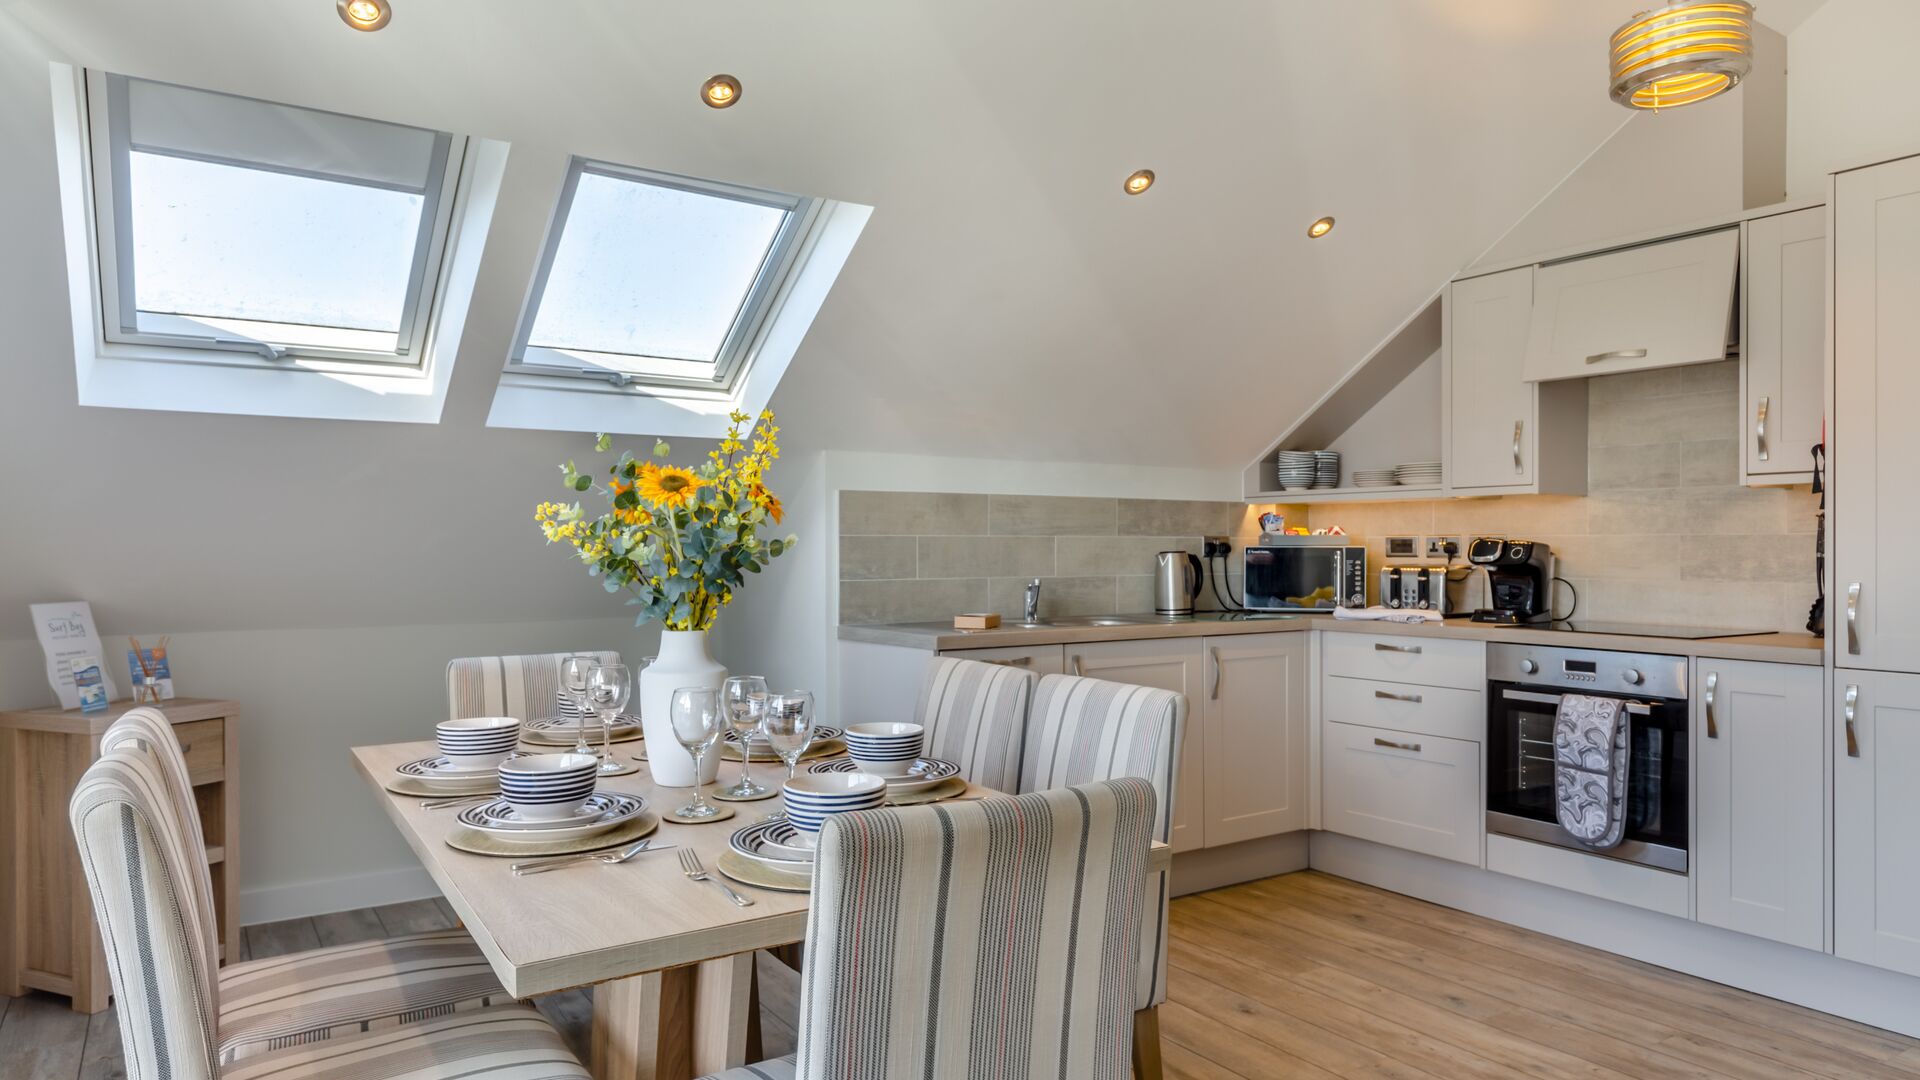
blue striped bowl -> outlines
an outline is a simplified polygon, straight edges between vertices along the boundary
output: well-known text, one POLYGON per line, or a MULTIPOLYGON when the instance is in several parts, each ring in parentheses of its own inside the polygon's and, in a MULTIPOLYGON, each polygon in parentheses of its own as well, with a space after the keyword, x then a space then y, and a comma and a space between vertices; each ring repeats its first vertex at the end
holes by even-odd
POLYGON ((880 777, 861 773, 807 773, 796 776, 782 788, 787 818, 796 828, 809 837, 816 835, 827 817, 837 814, 879 807, 886 797, 886 783, 880 777))
POLYGON ((924 729, 921 725, 906 723, 867 723, 847 726, 844 735, 849 755, 864 772, 883 777, 903 777, 909 774, 924 750, 924 729))

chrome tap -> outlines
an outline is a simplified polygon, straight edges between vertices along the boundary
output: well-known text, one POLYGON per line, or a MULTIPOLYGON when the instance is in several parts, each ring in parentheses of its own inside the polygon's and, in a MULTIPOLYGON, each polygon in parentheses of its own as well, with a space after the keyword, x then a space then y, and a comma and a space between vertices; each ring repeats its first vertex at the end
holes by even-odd
POLYGON ((1042 583, 1040 579, 1034 578, 1025 588, 1024 611, 1023 621, 1027 623, 1033 623, 1038 621, 1038 608, 1042 583))

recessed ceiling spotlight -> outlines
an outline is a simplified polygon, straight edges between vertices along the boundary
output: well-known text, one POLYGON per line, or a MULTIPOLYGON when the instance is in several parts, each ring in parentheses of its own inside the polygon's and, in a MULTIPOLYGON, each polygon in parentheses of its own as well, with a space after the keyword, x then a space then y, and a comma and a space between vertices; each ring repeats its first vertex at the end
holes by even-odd
POLYGON ((1124 191, 1130 195, 1138 195, 1143 193, 1151 187, 1156 179, 1153 171, 1149 169, 1142 169, 1134 172, 1127 177, 1123 184, 1124 191))
POLYGON ((391 20, 391 6, 388 0, 336 0, 336 9, 342 21, 355 30, 370 32, 384 28, 391 20))
POLYGON ((1331 216, 1326 216, 1318 219, 1311 224, 1307 232, 1308 236, 1313 239, 1318 239, 1326 236, 1333 230, 1335 223, 1335 218, 1331 216))
POLYGON ((728 74, 717 74, 706 80, 701 89, 701 97, 704 103, 713 108, 719 109, 726 108, 736 103, 741 94, 741 85, 738 79, 728 74))

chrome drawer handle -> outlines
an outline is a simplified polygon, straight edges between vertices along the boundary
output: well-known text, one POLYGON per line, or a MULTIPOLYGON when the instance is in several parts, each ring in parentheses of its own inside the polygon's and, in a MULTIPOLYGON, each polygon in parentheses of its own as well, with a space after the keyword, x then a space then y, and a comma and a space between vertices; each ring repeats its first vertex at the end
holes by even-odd
POLYGON ((1398 742, 1375 737, 1373 741, 1376 746, 1418 753, 1422 751, 1421 744, 1398 742))
POLYGON ((1846 689, 1843 709, 1846 741, 1847 757, 1856 758, 1861 757, 1856 732, 1856 716, 1859 693, 1859 686, 1850 686, 1846 689))
POLYGON ((1219 700, 1223 672, 1218 647, 1210 647, 1208 651, 1212 667, 1212 677, 1209 697, 1214 700, 1219 700))
POLYGON ((1770 455, 1767 436, 1767 424, 1770 402, 1770 397, 1762 397, 1758 405, 1756 428, 1757 452, 1759 460, 1764 461, 1770 460, 1770 455))
POLYGON ((1711 739, 1719 738, 1715 712, 1715 692, 1717 688, 1718 672, 1708 673, 1705 690, 1704 701, 1704 708, 1707 737, 1711 739))
POLYGON ((1587 364, 1592 364, 1614 359, 1624 359, 1643 358, 1648 355, 1648 350, 1644 348, 1637 349, 1619 350, 1590 355, 1586 359, 1587 364))
POLYGON ((1378 699, 1404 702, 1417 704, 1422 702, 1422 696, 1417 694, 1399 694, 1375 689, 1374 696, 1378 699))
POLYGON ((1523 473, 1522 448, 1524 420, 1517 420, 1514 427, 1513 446, 1513 463, 1516 474, 1523 473))
POLYGON ((1375 651, 1384 652, 1392 652, 1410 654, 1422 654, 1422 646, 1409 646, 1375 642, 1374 647, 1375 651))
POLYGON ((1030 666, 1032 662, 1032 657, 1018 657, 1003 659, 989 659, 983 662, 1000 666, 1016 666, 1023 667, 1030 666))
POLYGON ((1861 649, 1858 628, 1858 615, 1862 586, 1858 581, 1849 585, 1847 592, 1845 620, 1846 624, 1849 655, 1861 655, 1861 649))
POLYGON ((1075 655, 1070 658, 1070 664, 1071 672, 1074 676, 1079 677, 1084 676, 1081 658, 1079 655, 1075 655))

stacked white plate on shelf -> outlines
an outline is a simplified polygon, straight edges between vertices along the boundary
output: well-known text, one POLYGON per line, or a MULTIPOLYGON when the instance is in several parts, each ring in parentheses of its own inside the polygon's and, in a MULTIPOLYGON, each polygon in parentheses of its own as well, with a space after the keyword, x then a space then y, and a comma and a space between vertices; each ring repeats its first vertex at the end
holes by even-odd
POLYGON ((1404 463, 1394 467, 1393 474, 1399 484, 1407 486, 1436 487, 1442 483, 1442 463, 1438 461, 1404 463))
POLYGON ((1353 486, 1361 488, 1395 487, 1399 482, 1394 468, 1371 470, 1355 470, 1353 474, 1353 486))
POLYGON ((1316 463, 1316 476, 1313 484, 1314 488, 1330 489, 1339 487, 1341 454, 1336 451, 1320 450, 1313 453, 1316 463))
POLYGON ((1306 489, 1314 486, 1319 471, 1315 453, 1311 451, 1295 451, 1283 450, 1278 453, 1277 468, 1277 479, 1281 489, 1306 489))

